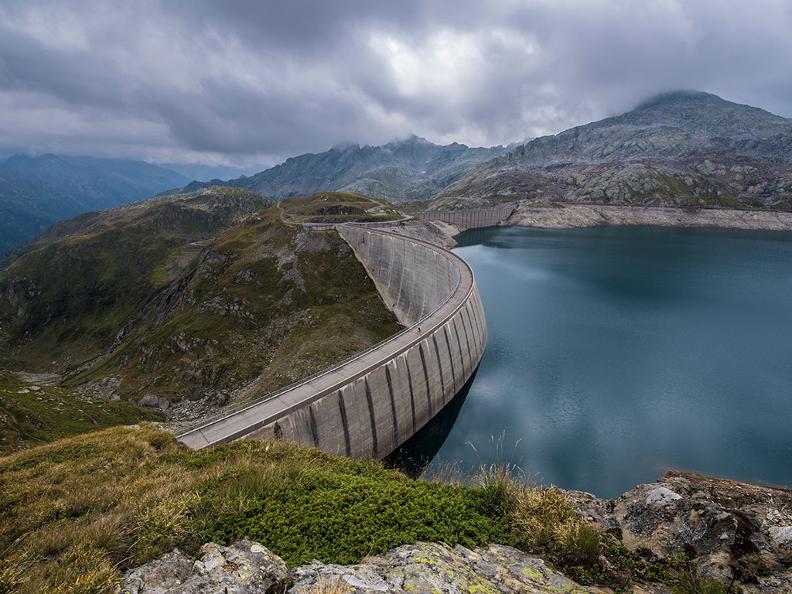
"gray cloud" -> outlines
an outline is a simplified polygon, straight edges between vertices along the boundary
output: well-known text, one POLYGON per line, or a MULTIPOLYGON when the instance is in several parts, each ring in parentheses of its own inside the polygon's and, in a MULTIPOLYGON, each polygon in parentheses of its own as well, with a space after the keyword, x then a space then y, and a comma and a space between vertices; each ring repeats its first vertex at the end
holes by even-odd
POLYGON ((154 160, 240 163, 273 162, 299 152, 323 150, 342 141, 378 143, 415 133, 439 142, 457 141, 475 144, 509 143, 624 111, 651 94, 678 88, 696 88, 792 117, 792 34, 792 4, 784 0, 758 0, 748 3, 731 0, 558 0, 438 1, 307 0, 292 2, 143 1, 138 3, 109 2, 12 0, 0 5, 0 151, 32 150, 127 156, 154 160))

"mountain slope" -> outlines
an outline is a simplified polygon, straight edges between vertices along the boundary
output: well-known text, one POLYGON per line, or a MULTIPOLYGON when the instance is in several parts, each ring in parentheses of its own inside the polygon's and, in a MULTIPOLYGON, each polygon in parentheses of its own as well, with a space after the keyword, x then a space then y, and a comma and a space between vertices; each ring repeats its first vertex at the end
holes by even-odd
POLYGON ((792 210, 792 121, 752 107, 731 103, 711 94, 695 92, 677 92, 658 96, 628 113, 564 131, 559 134, 535 139, 477 168, 439 193, 440 197, 528 199, 619 204, 752 207, 792 210))
POLYGON ((47 155, 33 157, 17 155, 0 162, 0 255, 40 233, 55 222, 86 212, 104 209, 149 197, 164 190, 182 187, 189 179, 175 172, 140 161, 47 155))
POLYGON ((395 201, 425 199, 456 180, 478 164, 504 153, 504 147, 472 148, 456 143, 444 146, 437 145, 415 136, 408 139, 377 146, 342 145, 318 154, 306 154, 288 159, 284 163, 254 175, 225 182, 215 180, 207 184, 193 183, 184 189, 190 191, 210 185, 225 185, 244 188, 276 198, 310 194, 320 191, 341 191, 356 192, 395 201))
POLYGON ((226 179, 255 174, 260 168, 248 168, 220 165, 192 164, 186 163, 158 163, 159 166, 184 176, 191 180, 195 180, 201 182, 207 182, 217 178, 226 179))
POLYGON ((190 194, 156 199, 84 216, 59 224, 26 246, 0 272, 0 365, 9 369, 64 374, 66 387, 166 408, 177 402, 175 417, 195 416, 225 402, 236 389, 254 380, 264 393, 287 384, 384 339, 399 327, 380 299, 375 287, 349 248, 334 231, 312 232, 282 223, 279 210, 260 195, 241 189, 214 188, 190 194))

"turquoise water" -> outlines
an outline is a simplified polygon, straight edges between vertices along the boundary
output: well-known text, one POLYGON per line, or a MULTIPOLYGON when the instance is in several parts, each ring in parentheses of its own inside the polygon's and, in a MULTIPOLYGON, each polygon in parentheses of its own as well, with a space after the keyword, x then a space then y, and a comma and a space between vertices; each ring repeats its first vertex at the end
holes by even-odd
POLYGON ((475 271, 488 320, 489 342, 478 373, 450 419, 440 419, 425 431, 435 442, 421 446, 432 459, 430 470, 454 461, 464 469, 495 461, 516 463, 535 480, 612 497, 671 468, 776 484, 792 485, 792 234, 784 233, 616 227, 572 230, 497 228, 465 232, 456 251, 475 271))

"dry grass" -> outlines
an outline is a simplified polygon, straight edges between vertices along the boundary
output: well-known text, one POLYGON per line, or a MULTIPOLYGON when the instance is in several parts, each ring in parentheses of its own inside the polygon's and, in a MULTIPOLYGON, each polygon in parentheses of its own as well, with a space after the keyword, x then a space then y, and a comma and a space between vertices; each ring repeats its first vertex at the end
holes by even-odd
MULTIPOLYGON (((354 564, 367 555, 380 554, 403 544, 426 541, 460 544, 470 548, 492 542, 507 544, 538 554, 581 583, 602 584, 624 589, 634 580, 665 581, 674 564, 650 564, 609 537, 601 537, 576 512, 562 490, 529 484, 518 467, 489 465, 465 485, 456 471, 446 473, 453 485, 412 479, 376 463, 339 458, 293 444, 251 440, 195 451, 184 448, 169 434, 149 424, 136 427, 118 427, 62 440, 0 457, 0 593, 50 592, 99 593, 115 585, 124 571, 177 547, 191 555, 209 540, 225 545, 243 537, 262 543, 293 567, 317 559, 326 563, 354 564)), ((322 583, 317 592, 346 592, 345 584, 322 583)))
POLYGON ((2 508, 0 538, 3 562, 0 571, 0 591, 100 592, 109 587, 119 575, 115 567, 131 557, 139 561, 148 558, 174 542, 187 505, 193 495, 188 489, 200 478, 174 465, 157 465, 158 453, 154 446, 160 433, 153 425, 136 430, 121 428, 90 434, 16 453, 0 460, 2 508), (97 436, 102 434, 110 439, 102 439, 100 451, 97 436))
MULTIPOLYGON (((170 435, 151 424, 137 427, 116 427, 31 448, 0 458, 0 592, 44 592, 96 593, 105 591, 118 581, 123 571, 177 547, 192 555, 207 540, 227 544, 243 536, 262 543, 293 566, 315 559, 332 563, 349 563, 417 540, 433 540, 474 546, 498 539, 500 522, 492 521, 485 492, 461 485, 443 485, 413 480, 380 464, 333 457, 313 449, 290 444, 247 441, 197 451, 187 450, 170 435)), ((326 592, 344 591, 327 587, 326 592)))
POLYGON ((477 479, 481 487, 494 491, 509 511, 509 532, 515 543, 522 549, 552 555, 560 564, 588 566, 597 565, 601 541, 600 536, 575 510, 565 493, 557 488, 535 485, 526 479, 521 469, 513 464, 481 466, 477 479))

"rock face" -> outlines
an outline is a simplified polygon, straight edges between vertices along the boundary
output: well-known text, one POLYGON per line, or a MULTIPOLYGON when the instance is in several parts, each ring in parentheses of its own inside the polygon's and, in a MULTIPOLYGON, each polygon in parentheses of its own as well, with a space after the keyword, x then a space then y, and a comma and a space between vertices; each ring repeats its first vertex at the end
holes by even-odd
POLYGON ((379 146, 340 145, 319 154, 310 153, 287 159, 284 163, 250 176, 223 182, 216 180, 206 183, 194 182, 186 187, 186 192, 212 185, 225 185, 249 189, 277 198, 311 194, 315 192, 336 190, 354 192, 391 200, 419 200, 427 198, 480 164, 506 152, 505 147, 475 148, 456 143, 444 146, 434 144, 422 138, 413 137, 379 146))
POLYGON ((202 547, 200 560, 195 561, 176 551, 128 572, 120 590, 126 594, 191 594, 196 593, 271 594, 286 592, 305 594, 321 592, 374 594, 383 592, 400 593, 430 592, 447 594, 480 593, 572 593, 603 592, 596 588, 584 588, 548 567, 542 560, 508 547, 493 545, 473 551, 460 546, 452 548, 445 545, 421 543, 399 547, 382 556, 367 558, 361 564, 350 566, 328 565, 317 562, 296 568, 287 574, 285 564, 261 545, 243 539, 228 548, 211 543, 202 547))
POLYGON ((739 210, 720 208, 695 209, 668 207, 622 206, 584 204, 560 204, 552 206, 538 206, 528 201, 521 201, 512 216, 503 224, 549 228, 590 227, 612 225, 648 225, 686 227, 709 227, 766 230, 792 230, 792 213, 782 212, 739 210))
POLYGON ((601 531, 613 534, 627 547, 648 557, 667 558, 684 554, 694 562, 700 577, 718 580, 727 585, 734 581, 746 592, 792 592, 792 490, 760 486, 684 473, 668 473, 658 483, 639 485, 616 499, 604 501, 585 493, 569 493, 579 512, 601 531))
POLYGON ((278 594, 286 591, 289 584, 286 565, 281 559, 259 544, 246 540, 240 540, 228 548, 211 543, 205 544, 200 550, 200 559, 194 561, 177 550, 130 571, 125 576, 121 589, 123 594, 182 594, 201 593, 234 594, 278 594))
POLYGON ((792 121, 749 106, 735 104, 708 93, 678 92, 662 95, 625 114, 569 129, 556 135, 538 138, 478 167, 440 192, 439 197, 491 197, 584 203, 656 206, 660 205, 742 207, 792 210, 792 121))

